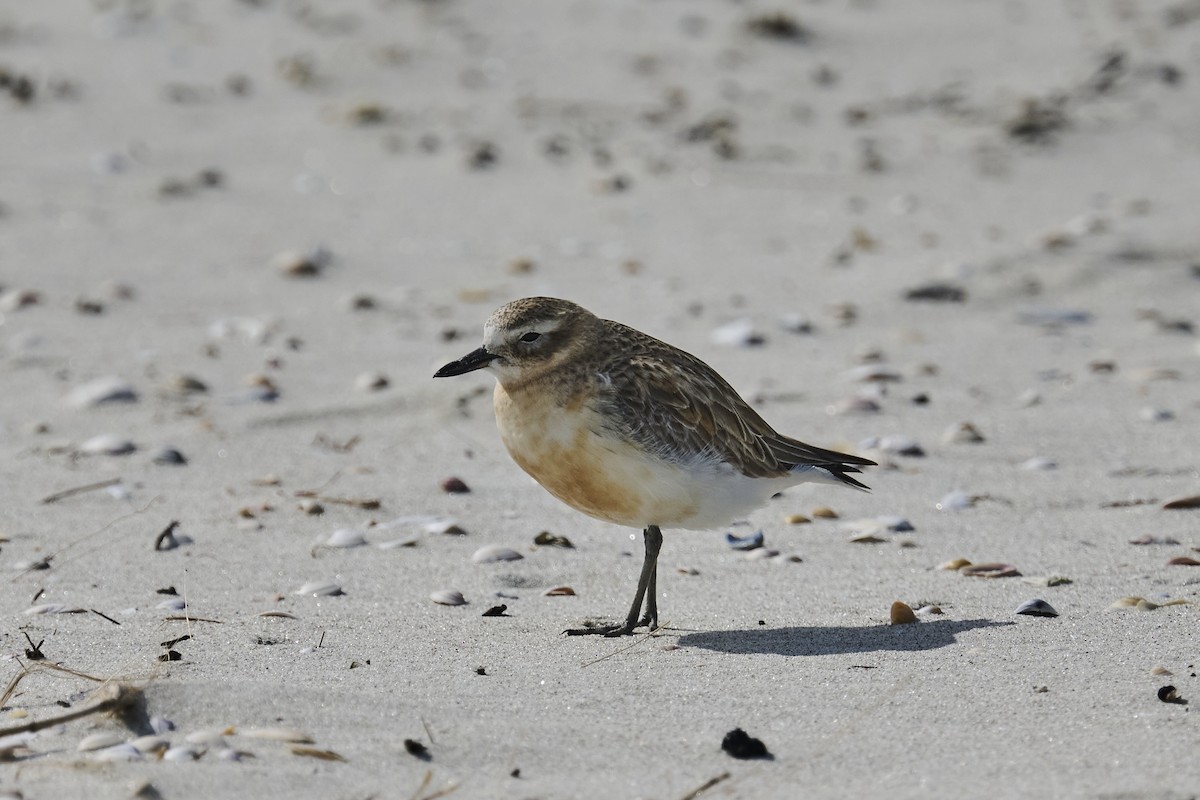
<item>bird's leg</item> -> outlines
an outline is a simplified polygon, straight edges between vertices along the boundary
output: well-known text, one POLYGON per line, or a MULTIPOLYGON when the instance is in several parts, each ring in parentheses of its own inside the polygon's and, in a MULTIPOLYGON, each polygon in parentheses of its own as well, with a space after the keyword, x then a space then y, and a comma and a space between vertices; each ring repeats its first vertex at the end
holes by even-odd
POLYGON ((633 604, 624 624, 614 626, 565 630, 568 635, 586 635, 597 634, 612 637, 632 634, 635 628, 641 625, 646 625, 653 631, 657 626, 656 577, 657 558, 662 544, 662 534, 658 526, 652 525, 644 530, 645 555, 633 604), (639 620, 639 615, 645 601, 645 615, 639 620))

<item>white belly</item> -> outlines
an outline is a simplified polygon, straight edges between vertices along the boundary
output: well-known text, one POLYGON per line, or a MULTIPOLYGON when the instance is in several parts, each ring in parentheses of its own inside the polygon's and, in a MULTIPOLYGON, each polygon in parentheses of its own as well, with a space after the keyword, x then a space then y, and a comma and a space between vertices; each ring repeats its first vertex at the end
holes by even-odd
POLYGON ((733 470, 729 465, 700 461, 690 465, 668 462, 649 456, 637 446, 614 437, 601 426, 592 411, 581 404, 561 408, 548 399, 521 397, 519 404, 497 384, 494 400, 497 422, 503 442, 516 463, 558 499, 589 516, 620 525, 643 529, 649 525, 700 530, 720 527, 764 504, 774 492, 799 482, 799 476, 775 479, 751 479, 733 470))

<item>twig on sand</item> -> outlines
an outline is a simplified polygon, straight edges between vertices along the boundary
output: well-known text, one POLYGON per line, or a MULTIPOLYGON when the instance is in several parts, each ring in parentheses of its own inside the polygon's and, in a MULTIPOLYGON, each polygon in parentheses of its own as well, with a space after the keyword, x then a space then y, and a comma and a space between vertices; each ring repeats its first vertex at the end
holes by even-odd
POLYGON ((60 491, 47 496, 41 499, 40 504, 50 504, 75 495, 109 487, 121 483, 121 478, 118 477, 109 479, 60 491))
POLYGON ((457 790, 458 784, 452 782, 442 789, 427 795, 422 795, 422 793, 428 786, 432 779, 433 775, 432 770, 427 770, 421 783, 411 797, 414 800, 436 800, 449 794, 457 790))
POLYGON ((704 792, 732 776, 731 773, 727 771, 710 779, 700 786, 682 797, 681 800, 693 800, 704 792))
POLYGON ((664 624, 638 637, 629 644, 603 656, 587 662, 581 665, 582 669, 627 651, 641 644, 654 636, 656 633, 665 629, 669 623, 664 624))
MULTIPOLYGON (((30 733, 76 720, 92 714, 113 712, 122 709, 138 701, 141 695, 141 690, 128 685, 114 682, 108 682, 101 685, 91 696, 89 704, 66 713, 18 725, 0 729, 0 738, 23 733, 30 733)), ((10 685, 5 694, 5 701, 15 688, 21 677, 30 673, 27 667, 10 685)))

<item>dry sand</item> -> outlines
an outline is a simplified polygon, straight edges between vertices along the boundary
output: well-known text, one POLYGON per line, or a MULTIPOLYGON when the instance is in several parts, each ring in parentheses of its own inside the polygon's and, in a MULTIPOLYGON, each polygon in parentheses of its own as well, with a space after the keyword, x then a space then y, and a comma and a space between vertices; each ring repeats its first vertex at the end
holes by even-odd
MULTIPOLYGON (((1166 564, 1200 547, 1200 510, 1162 510, 1163 500, 1198 493, 1200 246, 1200 5, 1143 2, 707 3, 669 2, 96 2, 5 4, 0 10, 0 63, 9 79, 0 102, 0 513, 7 678, 22 674, 28 635, 51 663, 142 689, 132 723, 93 715, 8 743, 0 788, 27 797, 430 797, 450 786, 457 798, 679 798, 728 773, 700 797, 1195 797, 1200 788, 1198 605, 1110 611, 1120 597, 1199 601, 1200 569, 1166 564), (640 561, 640 537, 563 508, 510 463, 493 431, 487 375, 432 382, 434 368, 476 346, 482 320, 500 302, 536 293, 566 297, 697 353, 729 378, 782 432, 879 457, 868 495, 820 485, 791 490, 749 520, 780 556, 750 560, 713 534, 666 532, 659 589, 667 631, 621 641, 561 637, 562 628, 625 610, 640 561), (144 734, 152 716, 174 723, 165 738, 199 761, 104 761, 75 749, 84 736, 144 734), (1052 587, 936 569, 959 556, 1073 581, 1052 587), (76 408, 71 392, 107 375, 126 381, 137 400, 76 408), (345 761, 320 760, 248 730, 297 728, 345 761), (844 522, 901 516, 916 529, 854 544, 844 522), (774 760, 734 761, 719 745, 736 726, 763 740, 774 760), (937 280, 965 291, 965 302, 907 301, 904 292, 937 280), (428 533, 414 522, 365 527, 419 514, 453 517, 467 536, 428 533), (301 511, 301 491, 379 501, 378 509, 324 502, 323 516, 301 511), (943 608, 914 626, 888 626, 894 600, 943 608), (763 341, 758 347, 716 344, 712 333, 742 319, 763 341), (318 275, 286 277, 272 260, 289 249, 308 256, 318 275), (134 443, 127 455, 86 455, 83 445, 101 433, 134 443), (523 561, 476 565, 470 556, 486 544, 516 548, 523 561), (924 458, 869 449, 886 436, 914 439, 924 458), (314 548, 342 527, 363 531, 366 546, 314 548), (1014 615, 1015 607, 1038 596, 1056 607, 1057 619, 1014 615), (944 431, 968 421, 985 441, 945 442, 944 431), (340 585, 341 597, 294 595, 308 581, 340 585), (532 546, 541 530, 570 537, 574 550, 532 546), (174 519, 182 546, 156 552, 155 537, 174 519), (430 592, 457 588, 469 605, 435 606, 430 592), (60 490, 111 480, 113 486, 42 503, 60 490), (976 501, 959 512, 935 508, 955 490, 976 501), (783 521, 828 505, 841 520, 783 521), (900 380, 856 382, 866 362, 900 380), (185 467, 154 463, 166 445, 186 456, 185 467), (157 607, 171 586, 188 605, 182 612, 157 607), (1171 683, 1190 704, 1160 702, 1156 691, 1171 683), (84 613, 28 614, 42 603, 85 609, 84 613), (181 395, 179 375, 198 378, 208 391, 181 395), (355 382, 377 371, 389 385, 365 392, 355 382), (470 494, 443 493, 449 475, 467 482, 470 494), (406 738, 427 746, 428 761, 407 753, 406 738), (1178 543, 1135 546, 1142 535, 1178 543), (480 617, 499 602, 511 616, 480 617), (577 596, 542 596, 562 584, 577 596)), ((85 707, 93 681, 43 669, 25 676, 4 703, 7 729, 85 707)))

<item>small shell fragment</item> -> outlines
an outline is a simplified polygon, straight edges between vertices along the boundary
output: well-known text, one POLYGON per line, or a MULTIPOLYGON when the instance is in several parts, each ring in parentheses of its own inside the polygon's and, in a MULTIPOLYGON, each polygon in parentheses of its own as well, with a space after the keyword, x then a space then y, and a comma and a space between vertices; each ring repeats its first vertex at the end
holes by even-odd
POLYGON ((456 590, 439 590, 431 593, 429 598, 436 604, 451 606, 459 606, 467 604, 468 602, 460 591, 456 590))
POLYGON ((954 425, 947 429, 943 435, 943 441, 948 444, 975 444, 982 443, 987 440, 974 424, 967 422, 962 422, 954 425))
POLYGON ((907 604, 901 601, 895 601, 892 605, 890 611, 890 624, 895 625, 913 624, 919 622, 912 608, 907 604))
POLYGON ((1023 470, 1034 471, 1047 471, 1057 469, 1058 465, 1054 460, 1044 457, 1033 457, 1021 463, 1019 468, 1023 470))
POLYGON ((316 741, 311 735, 297 729, 278 727, 270 727, 266 728, 255 728, 243 731, 241 735, 254 739, 286 742, 296 744, 311 744, 316 741))
POLYGON ((1200 560, 1198 560, 1189 556, 1179 556, 1171 558, 1167 562, 1168 565, 1177 566, 1200 566, 1200 560))
POLYGON ((157 609, 171 611, 181 611, 187 608, 187 602, 182 598, 170 598, 160 602, 156 606, 157 609))
POLYGON ((1014 611, 1015 614, 1045 617, 1058 617, 1058 612, 1047 602, 1039 598, 1034 598, 1020 604, 1014 611))
POLYGON ((79 742, 76 749, 80 752, 86 752, 98 750, 114 746, 124 742, 124 738, 114 733, 108 732, 98 732, 85 737, 79 742))
POLYGON ((764 536, 763 531, 759 530, 742 538, 730 532, 725 533, 725 541, 732 549, 746 551, 762 547, 764 542, 764 536))
POLYGON ((163 752, 161 758, 164 761, 177 762, 187 762, 196 761, 204 755, 205 751, 204 749, 186 745, 177 745, 169 748, 163 752))
POLYGON ((546 590, 543 592, 543 596, 575 596, 576 592, 569 586, 557 586, 546 590))
POLYGON ((937 569, 942 570, 957 571, 965 567, 970 566, 972 562, 964 558, 957 558, 938 565, 937 569))
POLYGON ((959 570, 960 574, 972 577, 997 578, 1020 576, 1019 570, 1010 564, 994 562, 990 563, 968 565, 959 570))
POLYGON ((549 531, 542 531, 534 537, 534 544, 540 546, 549 546, 558 547, 566 549, 573 549, 574 545, 567 537, 554 534, 549 531))
POLYGON ((836 519, 839 517, 838 513, 831 508, 827 507, 815 507, 810 512, 810 516, 815 519, 836 519))
POLYGON ((959 491, 953 491, 943 496, 935 505, 935 509, 943 511, 959 511, 964 510, 973 506, 975 502, 974 498, 965 492, 959 491))
POLYGON ((132 440, 112 433, 108 433, 95 436, 83 442, 79 447, 79 452, 89 455, 100 455, 115 456, 124 455, 134 452, 137 448, 132 440))
POLYGON ((93 751, 91 756, 92 760, 100 762, 119 762, 136 761, 142 759, 142 753, 130 744, 126 743, 121 743, 112 746, 93 751))
POLYGON ((440 483, 442 491, 451 494, 465 494, 471 491, 467 484, 461 479, 454 476, 445 478, 440 483))
POLYGON ((811 523, 811 519, 803 514, 792 514, 787 516, 783 519, 786 524, 795 525, 811 523))
POLYGON ((309 595, 318 597, 335 596, 340 596, 345 593, 340 586, 336 584, 326 582, 315 581, 304 584, 292 593, 299 595, 309 595))
POLYGON ((170 745, 169 740, 162 736, 155 734, 149 734, 132 740, 128 743, 141 753, 146 754, 164 752, 170 745))
POLYGON ((1171 685, 1167 685, 1158 689, 1157 694, 1158 699, 1165 703, 1184 704, 1187 702, 1179 695, 1175 686, 1171 685))
POLYGON ((258 613, 258 617, 268 618, 299 619, 297 615, 286 611, 276 610, 271 610, 258 613))
POLYGON ((350 528, 342 528, 334 531, 324 542, 324 546, 334 548, 350 548, 365 545, 367 541, 362 531, 350 528))
POLYGON ((522 554, 510 548, 498 545, 488 545, 476 550, 471 559, 474 563, 480 564, 485 563, 503 562, 520 560, 524 558, 522 554))
POLYGON ((315 758, 328 761, 347 762, 345 757, 332 750, 301 746, 295 746, 291 748, 291 752, 296 755, 315 758))
POLYGON ((60 603, 48 603, 30 607, 23 612, 26 615, 51 614, 70 613, 83 613, 87 610, 78 607, 60 603))
POLYGON ((66 400, 67 404, 77 408, 89 408, 107 404, 120 403, 132 403, 138 401, 138 394, 131 384, 118 377, 110 376, 99 378, 78 386, 67 395, 66 400))

